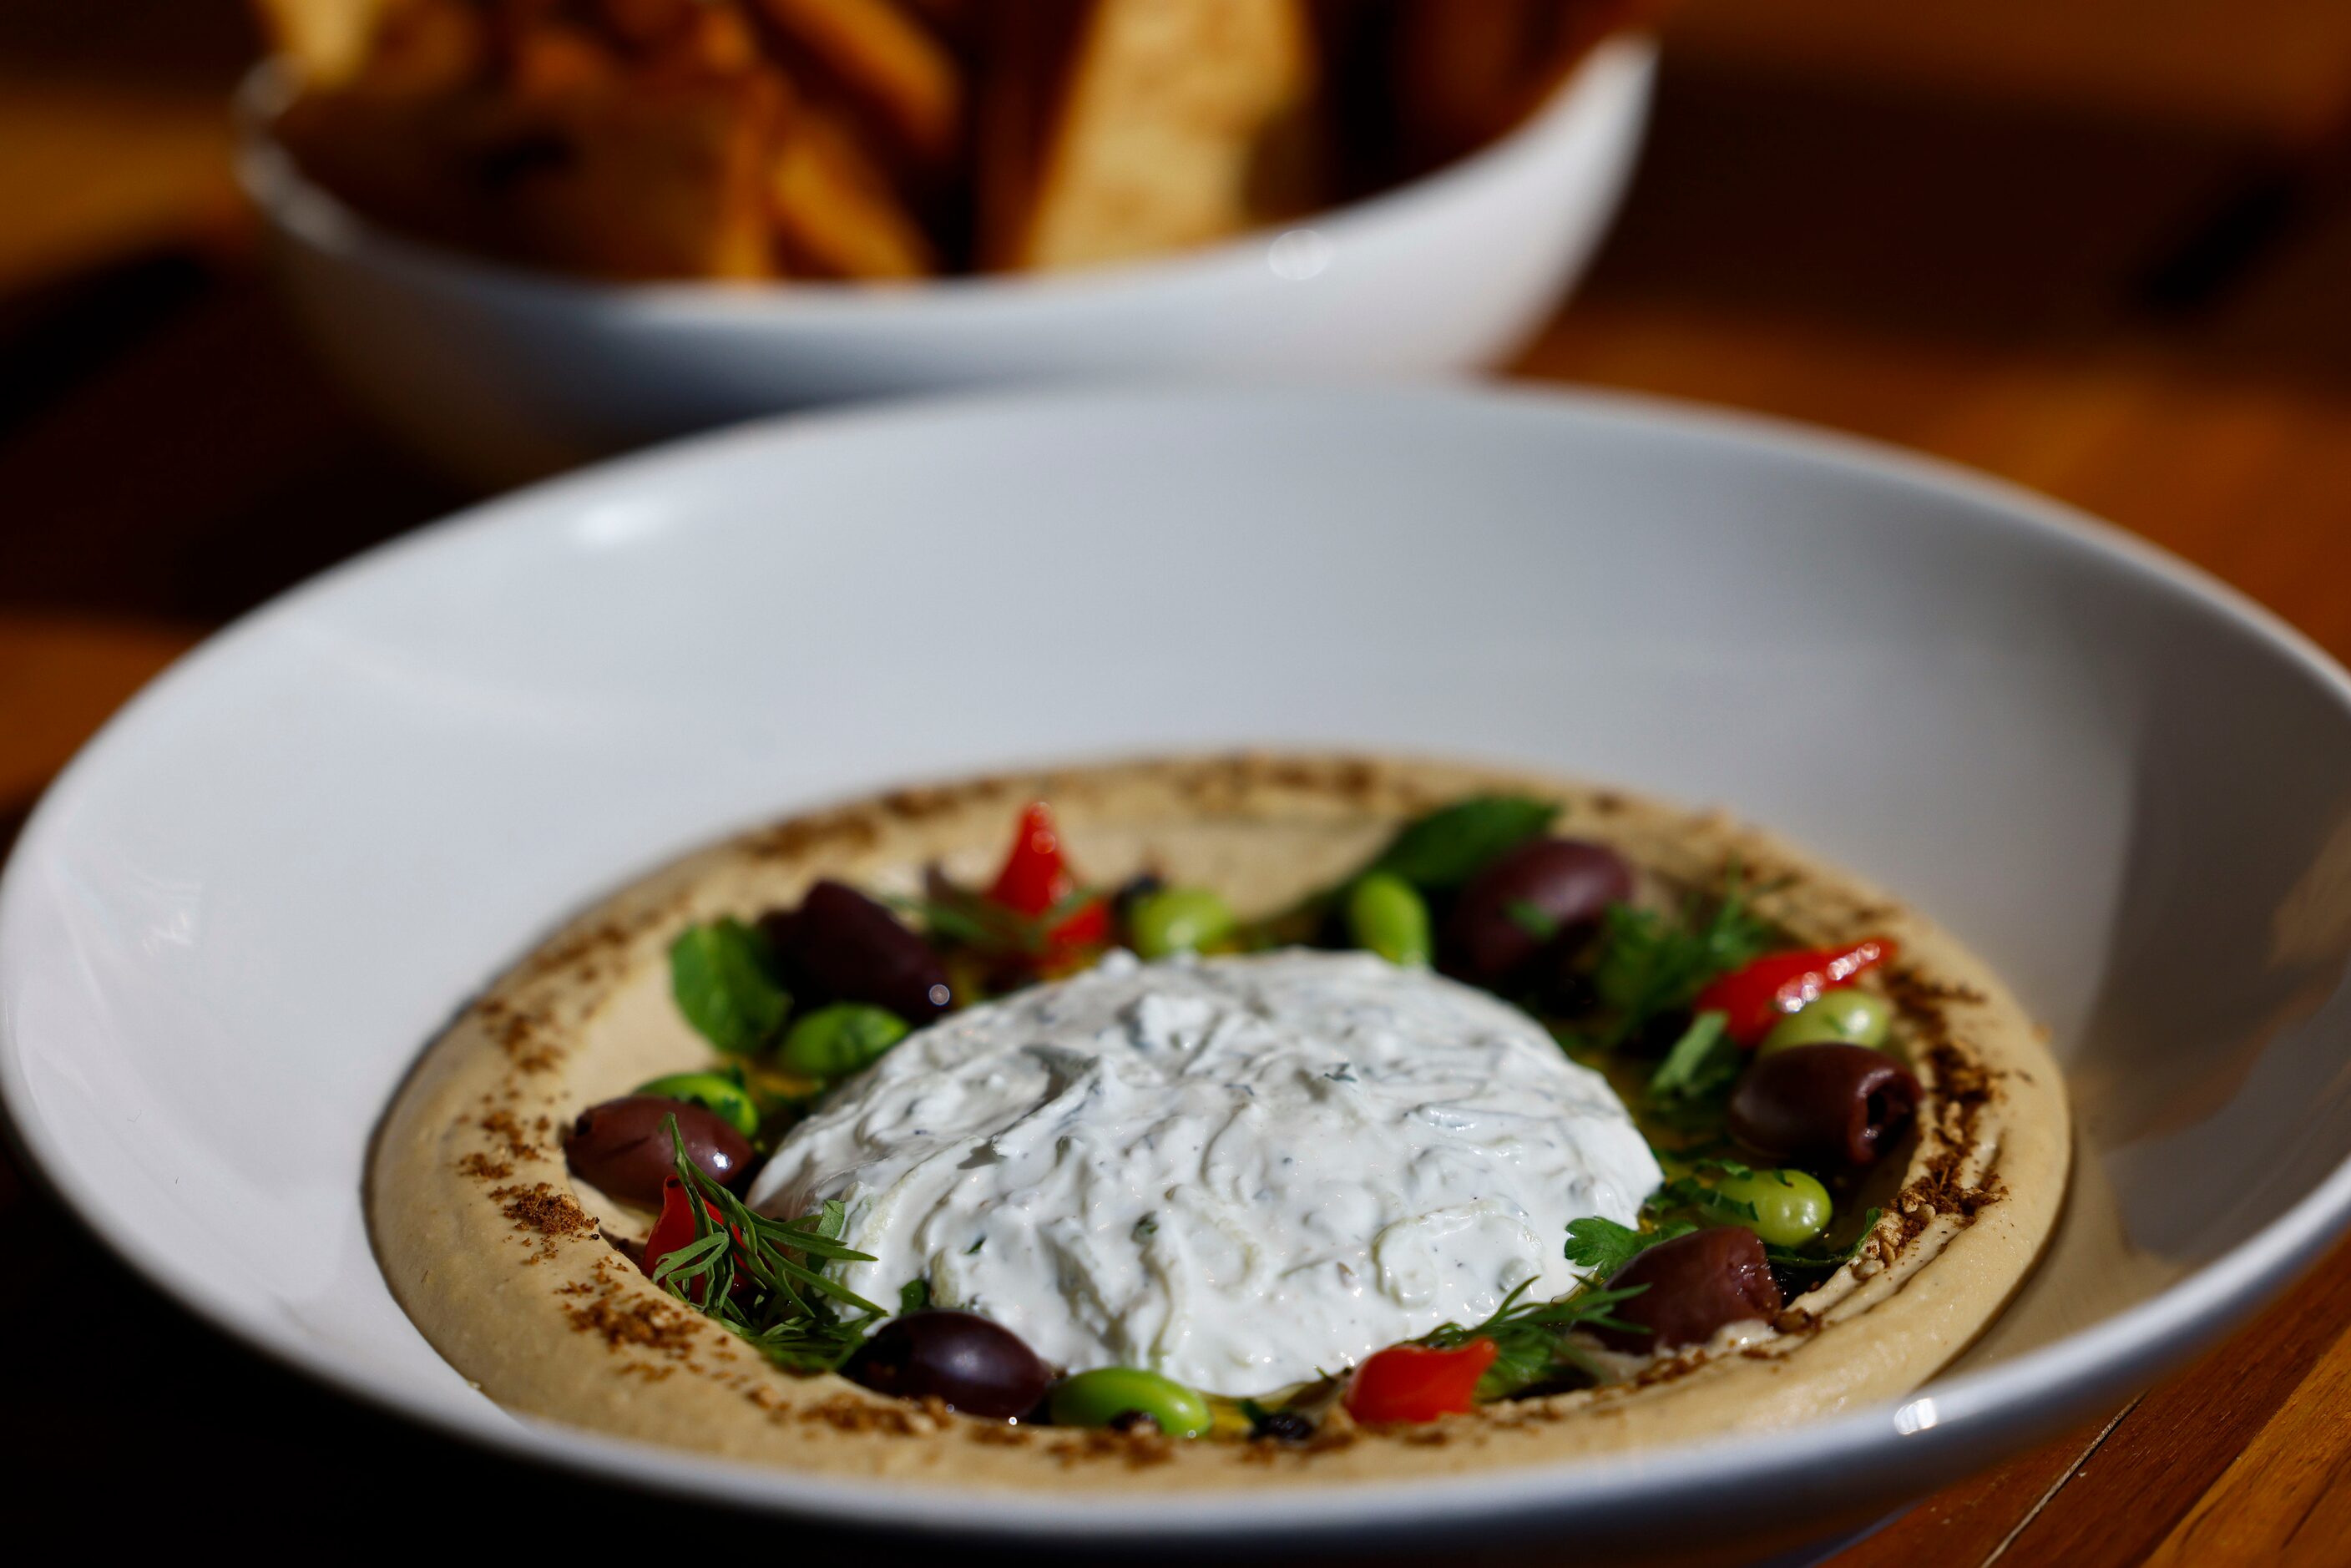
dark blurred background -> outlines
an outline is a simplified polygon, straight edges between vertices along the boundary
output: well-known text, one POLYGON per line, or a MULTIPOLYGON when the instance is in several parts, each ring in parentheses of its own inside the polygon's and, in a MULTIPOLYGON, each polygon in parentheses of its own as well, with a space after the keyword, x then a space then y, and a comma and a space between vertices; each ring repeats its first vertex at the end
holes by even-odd
MULTIPOLYGON (((2246 589, 2341 656, 2351 655, 2351 3, 2329 0, 1691 0, 1670 20, 1651 141, 1639 180, 1596 272, 1517 371, 1740 405, 1857 431, 1989 469, 2105 515, 2246 589)), ((253 231, 230 183, 225 96, 256 45, 236 0, 0 2, 0 848, 70 749, 135 685, 204 631, 333 561, 466 499, 371 434, 310 363, 257 277, 253 231)), ((10 1267, 0 1272, 0 1323, 11 1347, 4 1458, 16 1508, 82 1531, 154 1531, 215 1548, 284 1542, 298 1531, 340 1552, 396 1526, 660 1518, 662 1510, 458 1451, 338 1402, 209 1334, 115 1267, 13 1166, 0 1165, 10 1267)), ((2250 1333, 2122 1413, 1924 1506, 1838 1562, 1930 1562, 2351 1561, 2351 1438, 2335 1414, 2351 1385, 2351 1254, 2341 1254, 2250 1333)))

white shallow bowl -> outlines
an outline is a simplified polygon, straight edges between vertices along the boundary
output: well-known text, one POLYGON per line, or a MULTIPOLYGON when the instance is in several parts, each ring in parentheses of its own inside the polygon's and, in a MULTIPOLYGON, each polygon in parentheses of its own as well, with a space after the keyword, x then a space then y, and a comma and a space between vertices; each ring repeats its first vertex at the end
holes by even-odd
POLYGON ((1755 1533, 1898 1500, 2093 1413, 2218 1335, 2323 1248, 2351 1209, 2343 980, 2351 947, 2351 688, 2335 666, 2255 608, 2159 554, 2025 494, 1855 443, 1615 398, 1404 389, 1088 392, 935 403, 752 427, 601 468, 499 501, 347 565, 213 639, 131 705, 73 765, 35 814, 0 890, 0 1084, 27 1145, 101 1237, 201 1315, 340 1388, 460 1436, 619 1479, 852 1524, 1083 1542, 1468 1543, 1515 1528, 1600 1546, 1755 1533), (2079 1176, 2056 1248, 1986 1341, 1920 1395, 1757 1440, 1457 1479, 1217 1499, 978 1496, 747 1469, 515 1418, 470 1388, 409 1325, 373 1264, 360 1200, 363 1148, 394 1084, 450 1013, 569 910, 690 846, 799 806, 1013 763, 1251 744, 1403 749, 1522 762, 1733 808, 1907 894, 2000 966, 2053 1032, 2080 1109, 2079 1176))
POLYGON ((918 285, 598 285, 521 271, 404 240, 368 223, 302 177, 266 131, 287 84, 271 67, 256 71, 243 92, 241 179, 266 221, 280 281, 309 336, 365 405, 417 449, 461 475, 496 484, 552 471, 596 455, 766 413, 841 400, 1105 374, 1229 378, 1259 373, 1434 372, 1492 364, 1531 337, 1583 272, 1614 212, 1643 140, 1656 47, 1628 37, 1597 49, 1536 117, 1489 148, 1396 190, 1302 220, 1299 225, 1150 262, 1066 275, 961 277, 918 285))

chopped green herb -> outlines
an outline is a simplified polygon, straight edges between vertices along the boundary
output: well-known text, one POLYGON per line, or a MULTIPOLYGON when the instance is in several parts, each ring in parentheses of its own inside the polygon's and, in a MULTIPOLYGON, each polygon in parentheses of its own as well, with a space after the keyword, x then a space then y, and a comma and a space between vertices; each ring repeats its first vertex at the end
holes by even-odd
POLYGON ((760 1051, 780 1029, 790 1009, 791 998, 778 979, 775 957, 765 937, 755 928, 729 916, 685 929, 669 949, 672 992, 676 1004, 690 1025, 721 1052, 745 1056, 760 1051))
POLYGON ((1593 977, 1595 991, 1613 1019, 1597 1043, 1614 1049, 1660 1015, 1687 1006, 1709 981, 1750 961, 1774 945, 1772 928, 1749 910, 1735 867, 1719 899, 1708 909, 1695 896, 1686 904, 1678 918, 1624 903, 1610 906, 1604 915, 1601 951, 1593 977))
POLYGON ((674 1115, 665 1119, 677 1176, 688 1194, 695 1239, 664 1256, 653 1271, 653 1281, 789 1370, 805 1373, 837 1369, 858 1346, 870 1325, 888 1313, 821 1271, 826 1261, 872 1261, 872 1257, 840 1243, 847 1215, 840 1200, 827 1201, 818 1212, 787 1222, 758 1214, 688 1160, 674 1115), (861 1314, 845 1318, 839 1309, 845 1304, 861 1314))
POLYGON ((1050 949, 1051 934, 1071 917, 1106 895, 1099 888, 1074 888, 1040 915, 1029 917, 998 904, 981 893, 935 879, 925 897, 890 897, 889 904, 920 919, 925 933, 933 940, 995 955, 1042 956, 1050 949))
POLYGON ((1522 1301, 1532 1281, 1524 1281, 1510 1291, 1492 1316, 1471 1328, 1447 1322, 1416 1342, 1433 1348, 1452 1349, 1479 1337, 1492 1340, 1498 1346, 1498 1356, 1479 1382, 1475 1396, 1481 1402, 1505 1398, 1572 1373, 1591 1373, 1589 1360, 1565 1339, 1571 1329, 1594 1325, 1629 1330, 1636 1327, 1609 1315, 1609 1310, 1646 1290, 1646 1285, 1618 1290, 1583 1288, 1553 1301, 1522 1301))
POLYGON ((931 1291, 927 1280, 916 1277, 901 1287, 899 1315, 907 1315, 925 1310, 931 1305, 931 1291))
POLYGON ((1461 885, 1486 865, 1520 843, 1543 832, 1561 810, 1555 803, 1509 796, 1471 797, 1436 810, 1405 825, 1366 871, 1389 873, 1424 889, 1448 889, 1461 885))
POLYGON ((1510 901, 1505 906, 1504 914, 1518 928, 1538 942, 1548 942, 1557 936, 1561 928, 1561 923, 1541 908, 1529 901, 1521 899, 1510 901))
POLYGON ((1688 1233, 1698 1227, 1687 1221, 1672 1221, 1647 1231, 1629 1228, 1596 1216, 1570 1222, 1565 1250, 1567 1261, 1590 1270, 1593 1278, 1605 1281, 1647 1248, 1688 1233))
POLYGON ((1728 1090, 1740 1075, 1740 1049, 1725 1037, 1726 1014, 1712 1010, 1698 1014, 1668 1051, 1647 1084, 1646 1094, 1651 1103, 1704 1100, 1728 1090))
MULTIPOLYGON (((1730 1224, 1752 1225, 1758 1217, 1753 1204, 1728 1197, 1693 1175, 1667 1182, 1647 1200, 1643 1212, 1661 1224, 1677 1218, 1705 1226, 1730 1224)), ((1699 1173, 1742 1174, 1747 1167, 1719 1166, 1708 1161, 1696 1167, 1699 1173)))
POLYGON ((1815 1250, 1821 1244, 1817 1241, 1799 1249, 1766 1248, 1767 1260, 1774 1266, 1798 1272, 1826 1274, 1854 1260, 1874 1232, 1883 1214, 1882 1208, 1873 1207, 1866 1211, 1853 1240, 1844 1247, 1832 1250, 1815 1250))

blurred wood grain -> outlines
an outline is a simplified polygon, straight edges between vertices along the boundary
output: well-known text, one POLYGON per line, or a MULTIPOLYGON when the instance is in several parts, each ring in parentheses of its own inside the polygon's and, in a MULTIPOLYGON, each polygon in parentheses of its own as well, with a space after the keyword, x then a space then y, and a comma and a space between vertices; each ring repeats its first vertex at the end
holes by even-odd
MULTIPOLYGON (((1517 371, 1726 403, 1854 431, 1969 464, 2076 503, 2218 573, 2345 658, 2351 638, 2351 5, 2321 0, 1691 0, 1670 24, 1653 141, 1625 217, 1583 295, 1527 352, 1517 371)), ((372 434, 312 366, 256 278, 228 176, 225 94, 253 46, 234 0, 111 0, 108 6, 0 5, 0 846, 79 739, 199 631, 464 498, 372 434)), ((1844 1568, 1936 1564, 2351 1563, 2351 1249, 2343 1249, 2215 1353, 2124 1407, 1922 1502, 1834 1559, 1844 1568)), ((3 1159, 0 1206, 18 1246, 0 1281, 0 1325, 28 1342, 70 1281, 81 1327, 119 1349, 95 1364, 37 1356, 17 1374, 0 1454, 28 1496, 89 1497, 87 1455, 135 1458, 151 1513, 183 1533, 255 1529, 255 1509, 198 1457, 270 1478, 268 1523, 343 1529, 353 1475, 473 1512, 516 1502, 610 1523, 648 1505, 444 1445, 351 1407, 218 1339, 135 1284, 3 1159)), ((1580 1563, 1573 1542, 1527 1548, 1517 1562, 1580 1563)))

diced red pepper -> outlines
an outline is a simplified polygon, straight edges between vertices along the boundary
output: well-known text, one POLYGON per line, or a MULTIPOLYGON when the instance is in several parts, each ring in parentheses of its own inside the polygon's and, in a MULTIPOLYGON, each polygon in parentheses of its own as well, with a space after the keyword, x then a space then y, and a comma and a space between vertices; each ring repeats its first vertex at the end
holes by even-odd
POLYGON ((1824 992, 1848 986, 1863 972, 1892 958, 1898 949, 1891 938, 1873 937, 1845 947, 1803 950, 1767 955, 1708 984, 1692 1003, 1696 1012, 1719 1011, 1725 1016, 1725 1032, 1739 1045, 1751 1047, 1759 1043, 1781 1016, 1796 1011, 1824 992))
MULTIPOLYGON (((1029 804, 1022 812, 1010 852, 988 894, 992 901, 1014 913, 1033 918, 1044 915, 1075 891, 1077 883, 1067 864, 1050 810, 1042 800, 1029 804)), ((1112 909, 1106 897, 1083 904, 1046 934, 1047 946, 1055 950, 1100 945, 1110 939, 1112 909)))
MULTIPOLYGON (((664 1180, 662 1211, 647 1239, 642 1266, 648 1278, 653 1277, 661 1260, 670 1253, 691 1244, 695 1239, 695 1228, 690 1207, 692 1201, 679 1178, 674 1176, 664 1180)), ((716 1206, 705 1199, 703 1206, 713 1223, 723 1218, 716 1206)), ((698 1305, 702 1281, 697 1280, 686 1287, 698 1305)))
POLYGON ((1478 1382, 1499 1354, 1495 1341, 1479 1337, 1453 1349, 1437 1349, 1408 1344, 1393 1346, 1374 1354, 1356 1370, 1343 1399, 1344 1406, 1356 1420, 1368 1424, 1422 1423, 1471 1408, 1478 1382))

